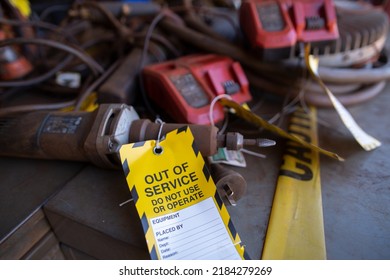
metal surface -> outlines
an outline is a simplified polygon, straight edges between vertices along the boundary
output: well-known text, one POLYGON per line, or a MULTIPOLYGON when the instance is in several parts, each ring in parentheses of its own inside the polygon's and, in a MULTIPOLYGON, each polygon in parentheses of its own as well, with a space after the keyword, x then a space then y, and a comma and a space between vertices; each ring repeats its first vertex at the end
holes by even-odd
MULTIPOLYGON (((47 203, 46 212, 55 206, 68 214, 68 218, 63 219, 62 230, 70 236, 66 240, 58 234, 60 241, 66 241, 68 245, 94 258, 139 258, 138 253, 143 254, 142 246, 144 239, 139 219, 131 202, 119 207, 130 195, 122 172, 90 167, 83 171, 64 188, 69 179, 74 177, 82 165, 76 163, 0 158, 0 201, 1 217, 0 221, 1 237, 6 236, 39 205, 43 204, 54 193, 63 188, 60 194, 47 203), (132 239, 139 245, 135 252, 130 245, 130 235, 139 236, 132 239), (91 251, 87 252, 87 243, 91 251)), ((345 163, 326 157, 321 157, 322 198, 327 255, 328 259, 390 259, 390 164, 390 119, 387 115, 390 102, 389 85, 378 97, 362 105, 349 108, 351 113, 359 124, 382 142, 382 146, 373 151, 367 152, 360 147, 341 123, 335 111, 331 109, 319 109, 319 139, 321 147, 338 153, 345 158, 345 163)), ((260 258, 273 200, 277 177, 281 164, 284 141, 269 133, 262 132, 260 136, 276 140, 277 145, 266 149, 251 147, 251 150, 267 154, 267 159, 246 155, 247 168, 229 167, 241 174, 247 182, 246 194, 238 201, 237 206, 228 206, 232 221, 244 244, 247 252, 252 259, 260 258)), ((254 127, 234 118, 231 122, 231 128, 239 127, 245 137, 254 138, 259 136, 254 127)), ((280 103, 267 99, 265 105, 256 110, 264 114, 274 114, 280 103)))
POLYGON ((319 111, 319 118, 326 124, 331 125, 334 129, 320 126, 319 133, 320 145, 337 151, 347 159, 345 163, 334 162, 322 157, 321 168, 325 234, 328 259, 390 259, 390 207, 390 136, 389 132, 390 126, 389 110, 390 98, 388 85, 379 97, 363 105, 350 108, 350 112, 354 115, 357 122, 382 141, 382 146, 375 150, 370 152, 363 151, 342 125, 334 112, 327 110, 319 111))
POLYGON ((383 10, 364 3, 360 1, 335 1, 340 37, 336 43, 317 47, 313 51, 314 54, 319 54, 323 55, 320 59, 320 66, 337 67, 347 67, 358 64, 365 63, 376 58, 379 52, 384 46, 388 32, 389 21, 387 15, 383 10))
POLYGON ((122 206, 118 205, 130 198, 130 194, 122 171, 113 171, 89 166, 72 180, 54 197, 48 202, 44 208, 45 213, 59 241, 96 259, 148 259, 149 257, 141 225, 134 203, 128 203, 122 206))
POLYGON ((20 225, 30 217, 35 210, 45 204, 47 200, 60 190, 64 184, 79 172, 84 164, 66 162, 16 159, 14 158, 0 157, 0 243, 4 241, 8 236, 18 229, 20 225))
POLYGON ((226 168, 220 164, 211 164, 209 168, 212 177, 217 188, 217 190, 224 203, 227 205, 233 205, 233 206, 237 205, 237 201, 244 195, 246 191, 247 185, 245 180, 240 173, 237 172, 230 169, 226 168))

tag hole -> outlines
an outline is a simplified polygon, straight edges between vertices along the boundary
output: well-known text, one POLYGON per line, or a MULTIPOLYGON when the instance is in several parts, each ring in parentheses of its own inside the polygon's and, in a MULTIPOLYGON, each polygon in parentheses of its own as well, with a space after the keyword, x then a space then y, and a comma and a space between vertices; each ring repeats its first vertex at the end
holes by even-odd
POLYGON ((154 147, 153 152, 155 153, 153 154, 160 155, 163 153, 163 148, 161 147, 154 147))

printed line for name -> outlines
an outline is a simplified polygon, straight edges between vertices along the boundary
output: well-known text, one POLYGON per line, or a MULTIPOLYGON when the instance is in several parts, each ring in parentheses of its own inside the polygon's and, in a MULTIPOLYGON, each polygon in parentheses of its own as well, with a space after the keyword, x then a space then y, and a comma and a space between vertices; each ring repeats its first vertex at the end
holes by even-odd
POLYGON ((216 230, 212 232, 199 232, 197 233, 204 234, 198 238, 192 238, 182 239, 180 243, 178 243, 174 241, 172 243, 170 240, 170 245, 175 248, 179 249, 184 248, 188 245, 191 245, 192 247, 198 244, 199 243, 207 242, 209 239, 210 241, 209 237, 218 236, 225 233, 225 228, 221 227, 216 230))
MULTIPOLYGON (((197 240, 194 241, 199 240, 202 242, 206 242, 210 239, 204 238, 205 237, 222 231, 222 234, 226 233, 225 232, 225 228, 222 224, 218 223, 214 225, 213 225, 209 228, 205 230, 199 231, 199 226, 185 232, 175 235, 169 237, 169 244, 170 244, 169 248, 173 248, 178 250, 184 246, 190 244, 191 242, 193 246, 192 241, 190 237, 192 237, 198 234, 205 234, 195 239, 197 240), (176 236, 181 236, 189 232, 194 231, 194 230, 198 230, 198 231, 187 238, 182 238, 178 240, 176 240, 176 236), (219 226, 220 227, 215 230, 209 233, 208 230, 219 226), (180 241, 187 241, 181 244, 180 245, 180 241)), ((200 227, 207 225, 209 223, 206 223, 201 226, 200 227)))
MULTIPOLYGON (((181 257, 182 258, 178 258, 178 259, 182 259, 186 258, 186 257, 194 254, 195 253, 203 251, 205 249, 210 249, 213 247, 209 245, 207 245, 203 247, 199 250, 192 252, 191 253, 181 257)), ((222 236, 225 235, 225 232, 221 233, 221 234, 214 237, 210 239, 205 242, 201 242, 204 244, 222 236)), ((192 248, 196 246, 192 246, 186 249, 181 251, 181 253, 178 249, 177 252, 178 250, 180 255, 183 251, 187 251, 192 248)))

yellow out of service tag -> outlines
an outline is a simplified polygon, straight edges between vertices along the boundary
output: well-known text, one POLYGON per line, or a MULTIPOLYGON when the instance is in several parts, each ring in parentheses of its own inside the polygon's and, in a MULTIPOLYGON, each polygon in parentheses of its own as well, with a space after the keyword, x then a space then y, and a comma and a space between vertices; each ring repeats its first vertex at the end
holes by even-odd
POLYGON ((265 120, 250 111, 249 111, 244 108, 239 104, 233 101, 226 99, 221 99, 220 102, 222 105, 226 106, 235 110, 235 114, 249 122, 264 128, 280 136, 288 139, 298 143, 305 147, 315 150, 325 155, 336 159, 340 161, 344 161, 344 159, 338 155, 329 151, 323 149, 319 147, 315 144, 307 142, 304 138, 299 135, 298 136, 287 132, 276 126, 269 123, 265 120))
MULTIPOLYGON (((320 174, 319 155, 317 151, 299 145, 289 140, 286 145, 282 166, 279 175, 264 246, 262 259, 271 259, 276 260, 285 259, 304 259, 308 260, 319 259, 326 259, 325 237, 323 219, 320 174)), ((302 109, 296 111, 293 115, 289 127, 289 133, 302 136, 309 142, 315 144, 317 144, 316 112, 314 106, 307 115, 302 109)))
POLYGON ((247 259, 246 255, 239 236, 235 229, 225 206, 219 197, 215 185, 202 156, 196 147, 192 133, 189 127, 185 126, 181 129, 175 130, 167 134, 164 140, 158 143, 161 148, 156 150, 156 141, 153 140, 124 145, 120 150, 121 159, 124 172, 143 227, 151 259, 175 260, 186 259, 247 259))

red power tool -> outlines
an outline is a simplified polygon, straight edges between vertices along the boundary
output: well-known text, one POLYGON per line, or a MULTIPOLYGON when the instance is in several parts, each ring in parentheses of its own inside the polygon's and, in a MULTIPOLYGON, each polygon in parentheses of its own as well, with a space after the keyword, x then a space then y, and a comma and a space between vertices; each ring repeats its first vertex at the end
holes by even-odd
MULTIPOLYGON (((207 55, 192 55, 186 56, 170 61, 145 67, 143 71, 144 84, 147 94, 157 105, 168 113, 174 121, 195 124, 210 124, 209 112, 211 103, 214 98, 219 95, 225 94, 229 95, 231 99, 239 103, 244 103, 251 100, 248 81, 243 70, 238 62, 234 61, 228 57, 211 54, 207 55)), ((212 109, 213 119, 215 123, 224 120, 224 111, 222 105, 216 104, 212 109)))
POLYGON ((339 35, 335 8, 332 0, 246 0, 242 5, 240 9, 240 21, 241 27, 252 48, 260 50, 263 58, 267 60, 273 60, 294 57, 295 49, 296 44, 300 42, 317 44, 321 42, 329 42, 337 39, 339 35))

